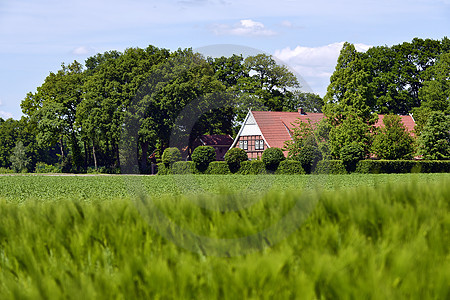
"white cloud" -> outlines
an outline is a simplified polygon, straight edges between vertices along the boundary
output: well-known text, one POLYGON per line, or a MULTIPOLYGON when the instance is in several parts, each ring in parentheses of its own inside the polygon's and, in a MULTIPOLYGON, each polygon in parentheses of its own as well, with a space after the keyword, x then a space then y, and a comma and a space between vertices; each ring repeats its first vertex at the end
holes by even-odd
POLYGON ((77 55, 85 55, 95 53, 95 50, 93 48, 84 46, 80 46, 72 50, 72 54, 77 55))
POLYGON ((2 118, 6 120, 6 119, 13 118, 13 115, 11 113, 3 111, 0 110, 0 118, 2 118))
MULTIPOLYGON (((298 46, 292 50, 290 47, 275 51, 274 56, 276 57, 292 68, 302 76, 310 86, 314 92, 324 96, 327 87, 329 83, 329 79, 334 71, 340 51, 344 43, 345 42, 340 42, 318 47, 310 47, 298 46)), ((356 51, 366 51, 371 47, 364 44, 355 44, 356 51)))
POLYGON ((245 20, 240 20, 240 22, 232 26, 224 24, 217 24, 212 27, 213 32, 218 35, 225 35, 246 36, 271 36, 276 35, 276 32, 272 30, 266 28, 264 24, 260 22, 254 21, 250 19, 243 19, 245 20))

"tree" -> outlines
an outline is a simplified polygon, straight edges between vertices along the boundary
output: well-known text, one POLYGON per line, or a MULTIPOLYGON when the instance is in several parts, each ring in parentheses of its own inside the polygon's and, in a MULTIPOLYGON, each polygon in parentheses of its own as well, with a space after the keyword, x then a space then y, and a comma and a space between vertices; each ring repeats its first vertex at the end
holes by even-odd
POLYGON ((31 120, 37 124, 37 138, 42 146, 51 146, 59 143, 62 160, 64 161, 68 155, 65 150, 65 146, 68 145, 72 156, 72 160, 77 170, 82 166, 83 160, 81 150, 79 146, 79 132, 75 123, 76 117, 76 109, 83 99, 83 92, 82 88, 84 81, 83 66, 75 60, 73 63, 68 65, 62 64, 62 68, 56 73, 51 73, 45 80, 43 85, 37 88, 37 93, 33 94, 30 92, 21 104, 22 110, 31 120))
POLYGON ((16 172, 21 172, 26 171, 30 161, 26 153, 26 149, 21 141, 19 141, 13 149, 12 152, 10 159, 12 169, 16 172))
POLYGON ((330 79, 330 84, 327 89, 327 93, 324 99, 326 103, 324 111, 332 125, 339 125, 350 114, 356 115, 365 122, 371 124, 375 123, 376 119, 376 115, 372 113, 372 109, 374 100, 373 96, 369 87, 369 75, 363 67, 362 54, 357 52, 353 44, 345 43, 340 53, 335 71, 330 79))
POLYGON ((343 120, 342 123, 330 129, 329 136, 328 146, 330 153, 331 157, 335 159, 339 159, 342 148, 355 143, 359 145, 363 150, 364 156, 368 156, 370 151, 369 150, 371 146, 372 140, 371 127, 363 119, 358 116, 353 114, 349 114, 346 119, 343 120))
POLYGON ((322 112, 322 108, 324 104, 324 101, 319 95, 311 93, 303 92, 299 90, 293 91, 293 97, 286 99, 283 106, 283 111, 296 111, 300 108, 307 112, 320 113, 322 112))
POLYGON ((446 113, 450 113, 450 52, 441 55, 437 61, 436 64, 427 69, 427 74, 428 80, 424 82, 419 91, 419 97, 421 100, 421 106, 429 108, 435 111, 442 111, 446 113))
POLYGON ((347 171, 347 172, 351 172, 355 171, 357 163, 361 160, 365 158, 366 154, 364 149, 361 144, 361 143, 356 142, 352 142, 348 144, 347 144, 340 149, 340 155, 339 157, 342 161, 347 171))
POLYGON ((446 159, 450 159, 450 116, 446 115, 442 112, 432 112, 429 117, 427 122, 422 131, 418 139, 418 155, 422 155, 424 159, 439 160, 446 159))
POLYGON ((196 148, 195 148, 192 154, 192 160, 194 163, 197 169, 201 171, 205 171, 208 167, 210 163, 216 159, 216 153, 213 147, 209 146, 200 146, 196 148))
POLYGON ((378 158, 383 159, 395 160, 400 159, 411 159, 414 151, 414 140, 403 124, 399 115, 386 115, 383 119, 383 123, 384 125, 375 136, 372 147, 372 151, 378 158))
POLYGON ((277 64, 275 60, 270 56, 263 54, 259 54, 255 56, 251 56, 245 59, 244 66, 250 76, 248 77, 243 77, 238 81, 239 87, 246 92, 254 95, 261 100, 263 105, 267 107, 268 110, 275 111, 282 111, 286 100, 293 97, 293 90, 300 87, 296 77, 286 66, 277 64))
POLYGON ((241 166, 241 162, 246 161, 248 160, 248 156, 244 149, 238 148, 233 148, 229 150, 228 150, 224 158, 227 163, 229 168, 232 173, 236 173, 240 168, 241 166))
POLYGON ((285 157, 282 150, 280 148, 272 147, 264 150, 261 159, 265 165, 267 169, 274 172, 278 167, 281 161, 285 160, 285 157))

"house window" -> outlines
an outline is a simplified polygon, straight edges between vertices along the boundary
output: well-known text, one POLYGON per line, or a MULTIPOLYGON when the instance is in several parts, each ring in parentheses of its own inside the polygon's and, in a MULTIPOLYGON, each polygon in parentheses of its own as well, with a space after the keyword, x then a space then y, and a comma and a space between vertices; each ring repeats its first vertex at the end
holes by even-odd
POLYGON ((264 150, 264 141, 262 140, 256 140, 255 143, 255 150, 264 150))
POLYGON ((246 150, 248 150, 248 141, 239 141, 239 148, 246 150))

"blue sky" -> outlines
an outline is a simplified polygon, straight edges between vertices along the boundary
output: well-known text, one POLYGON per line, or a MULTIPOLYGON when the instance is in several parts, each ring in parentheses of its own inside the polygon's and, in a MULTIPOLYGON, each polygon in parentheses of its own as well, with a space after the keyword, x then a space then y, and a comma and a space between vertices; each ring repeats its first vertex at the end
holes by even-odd
POLYGON ((0 0, 0 117, 21 118, 20 103, 28 92, 35 92, 50 72, 57 72, 62 62, 69 63, 75 60, 83 63, 86 58, 97 53, 115 49, 121 51, 129 47, 145 47, 149 45, 171 49, 227 44, 240 45, 255 48, 278 57, 302 76, 313 91, 323 96, 334 68, 342 43, 346 41, 356 44, 361 52, 371 46, 398 44, 407 41, 411 41, 414 37, 439 39, 450 35, 450 0, 347 0, 341 1, 319 0, 308 1, 300 0, 279 0, 275 1, 257 0, 134 0, 122 1, 50 0, 46 1, 32 0, 0 0))

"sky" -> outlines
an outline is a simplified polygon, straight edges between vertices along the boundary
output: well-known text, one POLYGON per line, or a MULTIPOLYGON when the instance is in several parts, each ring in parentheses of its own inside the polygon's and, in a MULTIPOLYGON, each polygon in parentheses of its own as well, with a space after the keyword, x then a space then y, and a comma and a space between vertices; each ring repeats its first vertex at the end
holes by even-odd
POLYGON ((149 45, 174 50, 179 48, 226 47, 250 47, 275 56, 303 78, 305 90, 324 96, 343 44, 347 41, 354 44, 359 51, 364 51, 372 46, 393 45, 411 41, 415 37, 441 40, 445 36, 450 36, 450 0, 274 0, 131 0, 125 1, 105 0, 0 0, 0 117, 18 119, 22 116, 20 104, 28 92, 35 92, 51 72, 57 72, 63 63, 69 64, 75 60, 82 63, 90 56, 110 50, 122 50, 132 47, 144 48, 149 45))

